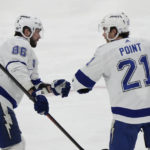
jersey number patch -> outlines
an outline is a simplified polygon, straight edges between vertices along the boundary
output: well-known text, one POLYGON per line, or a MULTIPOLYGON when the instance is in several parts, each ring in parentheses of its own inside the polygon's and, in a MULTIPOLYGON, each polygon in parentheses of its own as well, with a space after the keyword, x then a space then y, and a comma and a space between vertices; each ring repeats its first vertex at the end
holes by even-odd
POLYGON ((20 55, 24 57, 26 56, 26 48, 17 46, 14 46, 12 52, 12 54, 17 55, 19 54, 20 55))
MULTIPOLYGON (((122 71, 125 67, 128 67, 126 72, 122 80, 121 85, 122 83, 122 88, 124 92, 135 89, 140 88, 142 87, 140 79, 139 81, 132 81, 131 83, 131 80, 133 76, 136 71, 137 67, 137 62, 135 60, 128 58, 130 59, 126 59, 119 61, 119 62, 117 66, 118 71, 122 71)), ((150 84, 150 74, 149 63, 147 55, 142 55, 139 60, 138 63, 143 66, 143 70, 145 74, 146 79, 143 79, 144 81, 145 86, 149 86, 150 84)))

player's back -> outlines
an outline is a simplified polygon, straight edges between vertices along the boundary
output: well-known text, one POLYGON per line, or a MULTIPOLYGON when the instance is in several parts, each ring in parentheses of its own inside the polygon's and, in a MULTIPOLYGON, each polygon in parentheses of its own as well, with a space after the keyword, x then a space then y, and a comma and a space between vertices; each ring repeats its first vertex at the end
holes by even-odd
MULTIPOLYGON (((96 54, 98 54, 103 61, 104 71, 103 70, 103 75, 105 79, 108 90, 110 96, 110 100, 112 108, 112 112, 122 121, 122 116, 120 119, 119 115, 121 115, 125 114, 125 117, 129 117, 127 122, 132 123, 131 118, 139 118, 139 114, 142 116, 145 112, 147 117, 150 113, 148 114, 147 114, 150 108, 150 99, 149 101, 150 93, 150 70, 149 66, 150 62, 150 46, 149 42, 145 40, 128 38, 129 39, 124 39, 115 41, 107 44, 97 50, 96 54), (135 111, 135 112, 132 110, 143 110, 141 111, 135 111)), ((141 122, 146 122, 146 120, 141 120, 141 122)), ((134 122, 139 122, 139 120, 135 119, 136 121, 134 122)))

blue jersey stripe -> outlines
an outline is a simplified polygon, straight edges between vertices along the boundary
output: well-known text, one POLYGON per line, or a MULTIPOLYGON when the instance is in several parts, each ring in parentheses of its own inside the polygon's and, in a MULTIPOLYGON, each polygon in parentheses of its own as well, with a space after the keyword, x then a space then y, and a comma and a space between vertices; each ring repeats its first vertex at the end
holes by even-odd
POLYGON ((75 75, 76 79, 83 85, 88 88, 93 88, 93 86, 94 86, 96 82, 95 82, 92 80, 80 70, 79 69, 75 75))
POLYGON ((9 94, 4 88, 0 87, 0 95, 1 95, 9 101, 13 106, 13 108, 16 108, 17 107, 17 103, 16 103, 15 99, 12 98, 9 94))
POLYGON ((25 65, 26 65, 26 63, 19 61, 12 61, 8 62, 8 63, 5 68, 7 69, 7 68, 9 64, 19 62, 25 65))
POLYGON ((39 78, 40 79, 32 80, 31 80, 34 86, 35 85, 39 85, 37 84, 41 83, 41 79, 39 78))
POLYGON ((150 108, 139 109, 135 110, 125 108, 119 107, 112 107, 111 110, 112 108, 112 113, 115 114, 116 114, 128 117, 135 118, 143 117, 150 116, 150 108))

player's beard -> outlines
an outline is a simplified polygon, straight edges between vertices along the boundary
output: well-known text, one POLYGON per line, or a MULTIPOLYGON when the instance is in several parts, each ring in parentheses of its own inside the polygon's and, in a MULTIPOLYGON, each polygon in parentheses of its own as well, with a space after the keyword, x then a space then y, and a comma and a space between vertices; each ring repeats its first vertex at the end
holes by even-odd
POLYGON ((30 38, 30 43, 31 47, 35 48, 37 45, 37 41, 33 39, 33 37, 30 38))

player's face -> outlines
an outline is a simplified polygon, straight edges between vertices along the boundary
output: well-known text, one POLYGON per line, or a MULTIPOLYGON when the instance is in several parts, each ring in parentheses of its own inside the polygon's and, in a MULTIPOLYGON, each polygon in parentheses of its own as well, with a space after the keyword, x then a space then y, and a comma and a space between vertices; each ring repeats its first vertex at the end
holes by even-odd
POLYGON ((32 47, 36 47, 38 40, 41 38, 40 33, 41 30, 40 29, 36 29, 33 35, 30 39, 30 43, 32 47))
POLYGON ((104 32, 103 35, 107 43, 111 41, 108 40, 109 37, 109 39, 113 39, 116 35, 116 31, 117 30, 113 29, 108 33, 108 38, 107 37, 107 29, 105 28, 103 28, 104 32))

